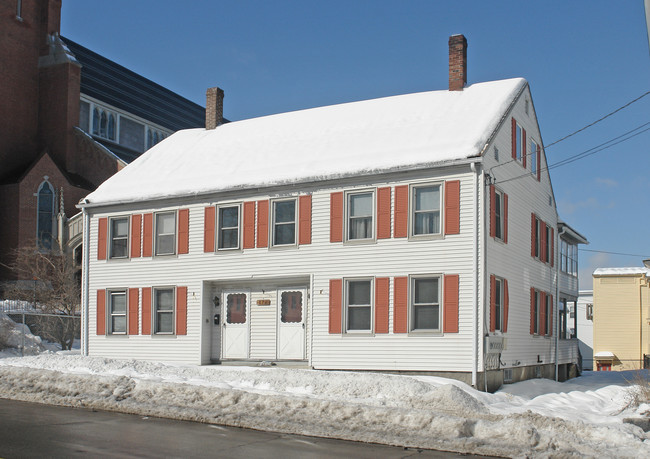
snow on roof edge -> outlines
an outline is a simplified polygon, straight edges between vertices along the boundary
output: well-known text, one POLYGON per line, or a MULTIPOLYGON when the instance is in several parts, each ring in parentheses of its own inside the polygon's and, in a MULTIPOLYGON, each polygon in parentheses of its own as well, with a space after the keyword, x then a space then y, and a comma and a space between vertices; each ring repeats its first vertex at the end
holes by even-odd
POLYGON ((598 268, 593 272, 593 276, 612 276, 639 275, 643 275, 650 276, 650 269, 642 267, 619 267, 617 268, 614 267, 610 268, 598 268))

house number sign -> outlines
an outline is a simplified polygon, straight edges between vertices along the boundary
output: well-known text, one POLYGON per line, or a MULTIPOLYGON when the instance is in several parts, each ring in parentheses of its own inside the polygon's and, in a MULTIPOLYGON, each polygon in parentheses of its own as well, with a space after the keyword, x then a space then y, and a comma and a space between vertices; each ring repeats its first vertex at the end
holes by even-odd
POLYGON ((259 299, 261 300, 257 300, 256 304, 262 306, 269 305, 271 304, 271 300, 269 299, 259 299))

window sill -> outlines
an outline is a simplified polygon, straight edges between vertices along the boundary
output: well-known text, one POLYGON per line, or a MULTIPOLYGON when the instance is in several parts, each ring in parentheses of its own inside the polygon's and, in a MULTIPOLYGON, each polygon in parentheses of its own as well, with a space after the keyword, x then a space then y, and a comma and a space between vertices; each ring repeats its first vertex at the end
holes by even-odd
POLYGON ((414 235, 410 235, 407 239, 411 242, 426 241, 438 240, 442 240, 445 238, 444 237, 442 233, 436 233, 436 234, 414 235))

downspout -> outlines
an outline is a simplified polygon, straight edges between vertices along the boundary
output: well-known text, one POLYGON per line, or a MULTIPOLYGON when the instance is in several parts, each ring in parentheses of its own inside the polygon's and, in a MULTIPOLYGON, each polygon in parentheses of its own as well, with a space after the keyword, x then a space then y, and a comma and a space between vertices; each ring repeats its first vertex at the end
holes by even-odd
POLYGON ((478 389, 477 384, 478 362, 478 331, 479 281, 478 258, 479 245, 478 247, 479 229, 479 172, 474 161, 470 165, 471 171, 475 174, 473 175, 474 185, 474 201, 475 215, 474 222, 473 243, 474 247, 473 254, 473 269, 474 273, 473 280, 474 304, 472 310, 472 330, 473 334, 472 353, 472 360, 473 364, 472 371, 472 386, 478 389))
MULTIPOLYGON (((559 377, 558 373, 559 367, 558 357, 559 337, 559 306, 558 308, 559 300, 559 270, 561 261, 555 252, 553 255, 555 262, 555 281, 556 289, 554 315, 554 324, 557 331, 555 333, 555 380, 559 382, 559 377)), ((560 249, 560 236, 564 234, 567 227, 563 227, 561 231, 556 231, 555 251, 558 252, 560 249)), ((577 317, 577 306, 574 312, 574 317, 577 317)))
POLYGON ((81 354, 85 356, 89 354, 89 296, 89 269, 90 251, 89 246, 90 224, 90 217, 85 208, 82 208, 83 228, 82 251, 83 260, 82 267, 82 299, 81 297, 82 307, 81 316, 82 328, 81 337, 82 341, 81 346, 81 354))

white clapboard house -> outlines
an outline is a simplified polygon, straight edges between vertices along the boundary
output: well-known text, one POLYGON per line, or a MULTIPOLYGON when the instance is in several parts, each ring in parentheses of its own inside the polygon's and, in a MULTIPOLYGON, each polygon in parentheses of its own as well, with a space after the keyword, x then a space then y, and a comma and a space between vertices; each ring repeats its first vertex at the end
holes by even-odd
POLYGON ((179 131, 145 153, 79 203, 84 215, 83 353, 96 356, 205 364, 273 362, 326 369, 420 372, 455 377, 481 388, 533 377, 568 377, 578 360, 577 340, 557 338, 557 211, 529 85, 520 78, 466 85, 467 40, 461 35, 450 37, 449 89, 323 107, 222 124, 223 90, 209 89, 206 128, 179 131))

